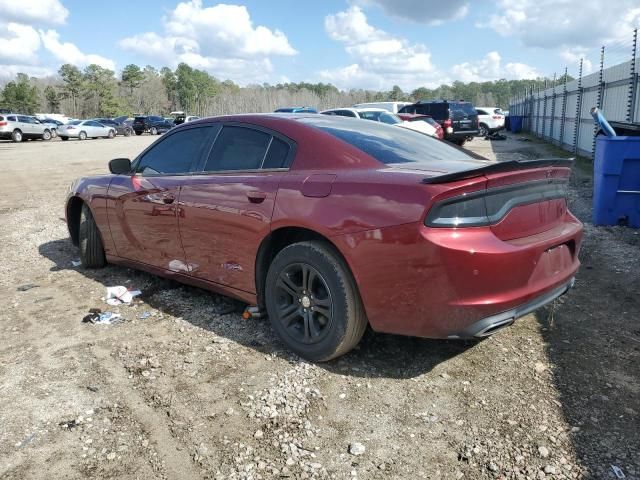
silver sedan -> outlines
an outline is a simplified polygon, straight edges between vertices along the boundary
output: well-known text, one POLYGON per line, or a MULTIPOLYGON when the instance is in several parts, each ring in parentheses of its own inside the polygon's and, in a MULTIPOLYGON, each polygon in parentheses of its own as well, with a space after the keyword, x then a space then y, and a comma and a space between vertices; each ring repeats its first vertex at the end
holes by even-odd
POLYGON ((96 138, 100 137, 109 138, 113 138, 116 136, 116 132, 114 128, 105 126, 98 122, 93 120, 75 120, 59 127, 57 132, 59 137, 64 141, 70 138, 77 138, 80 140, 84 140, 88 138, 96 138))

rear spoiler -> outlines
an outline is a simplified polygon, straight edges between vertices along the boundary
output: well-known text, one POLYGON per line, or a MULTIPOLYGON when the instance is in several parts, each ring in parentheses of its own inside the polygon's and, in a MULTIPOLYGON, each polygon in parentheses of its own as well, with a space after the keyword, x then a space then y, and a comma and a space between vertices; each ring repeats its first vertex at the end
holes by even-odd
POLYGON ((515 160, 500 162, 493 162, 489 163, 485 166, 469 170, 465 170, 432 177, 424 178, 421 183, 428 184, 435 184, 446 183, 481 176, 486 174, 535 168, 554 167, 572 167, 575 157, 570 158, 557 158, 541 159, 521 161, 515 160))

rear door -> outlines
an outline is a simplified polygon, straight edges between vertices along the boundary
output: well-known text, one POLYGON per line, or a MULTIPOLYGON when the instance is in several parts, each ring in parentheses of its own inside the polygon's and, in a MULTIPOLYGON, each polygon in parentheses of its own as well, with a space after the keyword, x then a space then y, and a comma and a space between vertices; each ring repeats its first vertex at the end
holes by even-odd
POLYGON ((270 225, 280 178, 291 163, 296 146, 288 139, 268 130, 245 124, 229 123, 224 125, 199 173, 181 190, 180 201, 184 214, 179 219, 181 237, 190 271, 193 276, 249 292, 255 292, 255 262, 257 251, 262 240, 270 231, 270 225))
POLYGON ((110 229, 118 256, 167 270, 184 273, 189 271, 180 239, 177 219, 184 214, 179 201, 181 187, 190 181, 192 171, 199 162, 203 154, 210 148, 217 127, 210 125, 203 125, 177 131, 164 137, 142 153, 134 163, 132 174, 114 176, 108 191, 108 214, 110 229))
POLYGON ((24 136, 33 137, 38 133, 35 127, 35 123, 31 123, 30 117, 22 115, 18 115, 17 118, 19 125, 20 130, 22 131, 24 136))
POLYGON ((449 110, 453 128, 455 133, 465 133, 467 132, 471 135, 476 135, 478 128, 478 114, 472 104, 468 102, 449 102, 449 110))

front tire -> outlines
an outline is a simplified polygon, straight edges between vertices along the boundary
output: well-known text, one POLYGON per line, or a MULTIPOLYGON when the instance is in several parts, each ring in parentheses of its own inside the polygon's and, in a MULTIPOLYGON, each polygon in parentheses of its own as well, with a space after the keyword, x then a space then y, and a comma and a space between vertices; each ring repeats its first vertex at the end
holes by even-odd
POLYGON ((106 261, 104 249, 100 233, 90 210, 86 204, 83 204, 81 212, 78 240, 79 238, 80 257, 82 265, 86 268, 101 268, 106 265, 106 261))
POLYGON ((23 136, 22 132, 18 129, 17 129, 12 132, 12 141, 18 143, 23 141, 23 136))
POLYGON ((367 321, 361 299, 353 278, 346 265, 334 248, 324 242, 312 241, 293 244, 286 247, 278 253, 270 265, 266 280, 265 303, 273 329, 287 347, 299 355, 311 361, 318 362, 327 361, 345 354, 357 345, 366 329, 367 321))
POLYGON ((131 131, 127 128, 125 128, 124 131, 124 135, 125 137, 129 137, 131 135, 131 131))
POLYGON ((113 139, 115 136, 115 134, 114 130, 109 130, 108 137, 109 139, 113 139))
POLYGON ((52 128, 51 133, 52 138, 56 138, 57 136, 57 129, 53 129, 52 128))
POLYGON ((86 132, 82 131, 81 130, 78 137, 80 141, 86 140, 87 136, 86 132))
POLYGON ((68 141, 69 139, 69 137, 65 136, 60 136, 61 140, 64 141, 68 141))
POLYGON ((156 127, 152 127, 150 130, 151 135, 157 135, 158 133, 158 131, 156 127))
POLYGON ((139 136, 140 135, 144 132, 140 131, 135 131, 135 134, 139 136))
POLYGON ((47 141, 49 141, 52 137, 51 133, 49 130, 45 130, 42 135, 42 140, 47 141))
POLYGON ((484 124, 480 124, 479 129, 479 136, 484 137, 488 136, 489 135, 489 131, 488 126, 484 124))

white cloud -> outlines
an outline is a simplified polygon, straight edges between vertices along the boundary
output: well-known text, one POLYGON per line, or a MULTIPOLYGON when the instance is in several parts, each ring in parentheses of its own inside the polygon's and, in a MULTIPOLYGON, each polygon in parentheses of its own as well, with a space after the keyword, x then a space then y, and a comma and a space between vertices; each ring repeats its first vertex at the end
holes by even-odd
POLYGON ((420 43, 412 44, 406 39, 393 36, 370 25, 360 7, 354 5, 347 10, 325 17, 325 29, 331 39, 345 43, 345 49, 355 62, 345 67, 323 70, 318 73, 322 79, 333 83, 342 88, 356 88, 389 89, 396 84, 405 89, 411 89, 422 85, 435 86, 446 81, 445 77, 432 65, 430 53, 425 45, 420 43))
POLYGON ((41 37, 42 43, 49 52, 62 63, 70 63, 79 67, 84 67, 90 64, 96 64, 100 66, 111 70, 115 70, 115 61, 95 54, 84 54, 75 44, 68 42, 60 42, 59 35, 55 30, 49 30, 45 31, 41 30, 39 32, 41 37))
POLYGON ((583 75, 590 74, 593 70, 593 65, 592 61, 587 58, 588 53, 588 49, 581 47, 575 47, 573 48, 566 48, 560 51, 559 55, 566 63, 568 65, 577 67, 579 64, 581 59, 583 59, 583 75))
POLYGON ((49 68, 30 65, 16 64, 9 64, 7 65, 1 65, 0 72, 0 82, 11 81, 18 73, 22 73, 35 77, 45 77, 55 75, 55 71, 49 68))
POLYGON ((147 58, 172 66, 184 61, 195 67, 205 69, 218 76, 237 80, 245 84, 248 79, 244 78, 248 71, 253 80, 265 80, 264 74, 272 71, 270 56, 294 56, 298 52, 292 47, 284 33, 278 30, 272 30, 264 26, 254 26, 246 6, 220 4, 210 7, 203 7, 202 0, 193 0, 179 3, 163 20, 163 33, 159 34, 155 32, 142 33, 121 40, 120 45, 123 49, 134 52, 147 58))
POLYGON ((482 59, 476 61, 466 62, 460 64, 454 65, 451 69, 452 76, 456 79, 465 82, 479 82, 497 80, 502 78, 509 79, 534 79, 542 75, 533 67, 522 63, 508 63, 503 66, 501 57, 497 51, 488 52, 482 59))
POLYGON ((4 21, 10 22, 11 21, 24 24, 31 24, 48 25, 53 24, 57 25, 64 24, 69 13, 59 0, 28 0, 24 1, 12 0, 0 0, 0 18, 4 21))
POLYGON ((389 14, 407 20, 430 25, 440 25, 446 21, 457 20, 467 16, 469 9, 469 0, 364 0, 360 0, 360 5, 366 5, 375 4, 381 7, 389 14))
POLYGON ((629 42, 633 28, 640 23, 640 10, 637 0, 616 0, 615 5, 605 5, 599 0, 583 0, 579 2, 567 0, 499 0, 496 7, 499 12, 489 16, 487 21, 479 23, 479 27, 491 28, 501 35, 518 37, 524 46, 553 49, 558 48, 594 47, 609 42, 619 40, 623 38, 629 42))
POLYGON ((7 64, 18 63, 28 65, 35 65, 38 61, 37 53, 40 47, 40 38, 37 31, 33 27, 12 22, 7 24, 0 23, 0 53, 0 65, 7 63, 7 64))

